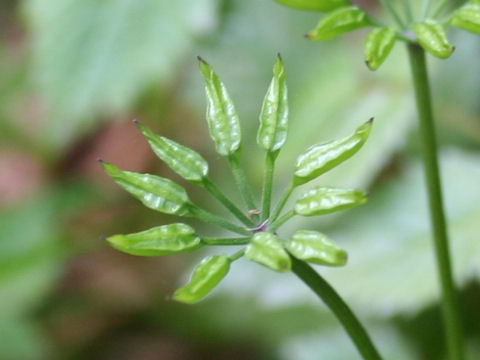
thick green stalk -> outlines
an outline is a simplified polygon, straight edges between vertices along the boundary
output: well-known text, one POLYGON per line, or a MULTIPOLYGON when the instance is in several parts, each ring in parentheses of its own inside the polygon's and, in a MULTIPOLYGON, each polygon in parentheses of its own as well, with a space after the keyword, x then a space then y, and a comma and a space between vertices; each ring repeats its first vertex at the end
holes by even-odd
POLYGON ((190 211, 193 216, 207 223, 213 224, 223 228, 239 234, 248 236, 251 235, 251 232, 220 217, 193 205, 190 207, 190 211))
POLYGON ((444 212, 437 154, 437 150, 429 84, 424 50, 418 45, 407 45, 408 49, 413 79, 419 122, 421 145, 429 203, 431 222, 438 273, 442 291, 442 311, 449 358, 451 360, 464 360, 464 355, 462 331, 458 301, 452 274, 452 269, 449 251, 446 222, 444 212))
POLYGON ((269 218, 270 214, 271 203, 271 199, 273 183, 274 166, 276 155, 276 153, 268 152, 266 154, 265 170, 264 179, 263 193, 262 202, 262 214, 261 219, 263 221, 269 218))
POLYGON ((382 359, 362 325, 348 306, 334 289, 310 266, 306 263, 293 257, 292 258, 292 270, 305 284, 311 288, 330 309, 341 323, 355 345, 357 349, 362 356, 364 360, 380 360, 382 359))
POLYGON ((233 204, 209 178, 204 178, 203 185, 207 191, 208 191, 216 198, 235 216, 247 226, 251 227, 255 225, 240 209, 233 204))
POLYGON ((256 209, 255 202, 254 204, 253 196, 247 183, 245 174, 239 163, 239 159, 237 153, 232 155, 228 156, 228 160, 237 185, 243 197, 248 208, 248 210, 252 210, 256 209))
POLYGON ((219 246, 223 246, 234 245, 232 246, 241 245, 249 244, 250 238, 218 238, 202 237, 201 239, 202 243, 206 245, 219 246))

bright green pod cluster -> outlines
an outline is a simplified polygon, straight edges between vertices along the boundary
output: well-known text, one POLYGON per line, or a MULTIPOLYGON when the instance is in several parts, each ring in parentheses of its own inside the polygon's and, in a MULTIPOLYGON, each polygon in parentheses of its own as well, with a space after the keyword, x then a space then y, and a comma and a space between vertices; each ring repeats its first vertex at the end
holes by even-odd
POLYGON ((172 224, 155 227, 141 232, 125 235, 116 235, 106 238, 110 245, 118 250, 132 255, 143 256, 163 256, 193 251, 201 247, 201 239, 195 233, 194 229, 187 225, 180 223, 172 224))
POLYGON ((322 18, 314 29, 304 36, 310 39, 317 41, 325 40, 333 38, 341 34, 355 30, 364 27, 369 26, 370 24, 367 14, 361 9, 355 6, 350 6, 346 7, 342 7, 329 13, 322 18))
POLYGON ((272 152, 278 151, 285 143, 287 138, 288 120, 288 100, 284 66, 281 58, 279 55, 273 69, 273 77, 264 99, 260 116, 260 124, 257 136, 257 142, 261 147, 267 151, 272 152))
POLYGON ((230 261, 228 257, 224 255, 217 255, 213 256, 210 256, 204 259, 195 269, 188 284, 176 290, 172 298, 177 301, 190 304, 195 303, 201 300, 212 291, 215 286, 226 276, 230 268, 230 261))
POLYGON ((450 24, 456 27, 476 34, 480 34, 480 1, 470 1, 455 11, 450 21, 450 24))
MULTIPOLYGON (((222 255, 209 256, 196 267, 189 282, 174 293, 173 299, 185 303, 194 303, 203 299, 228 273, 231 263, 243 256, 252 261, 278 272, 289 272, 292 267, 292 256, 310 263, 331 266, 345 265, 347 254, 321 233, 307 230, 297 231, 291 239, 281 238, 277 233, 278 228, 295 215, 308 216, 321 215, 354 207, 367 201, 363 191, 316 187, 304 193, 296 202, 295 207, 280 217, 283 208, 294 188, 302 185, 342 163, 353 155, 362 147, 369 135, 373 120, 362 125, 351 135, 339 140, 312 146, 298 158, 292 182, 272 214, 271 203, 275 160, 287 140, 288 116, 288 102, 285 72, 282 60, 279 55, 273 67, 273 76, 265 96, 260 114, 260 123, 256 141, 266 153, 266 161, 261 210, 251 207, 252 201, 247 201, 247 211, 243 211, 233 203, 216 187, 208 176, 209 166, 205 159, 198 153, 165 137, 155 134, 147 127, 134 121, 157 156, 182 178, 202 187, 218 199, 244 225, 239 225, 227 219, 204 210, 191 202, 184 188, 168 179, 154 175, 124 171, 111 164, 101 161, 104 171, 119 185, 149 208, 167 214, 188 217, 195 217, 205 222, 219 226, 236 234, 236 237, 216 238, 200 236, 187 224, 179 223, 157 226, 147 230, 129 234, 118 234, 106 238, 111 246, 120 251, 137 256, 162 256, 189 252, 204 246, 242 245, 246 247, 230 256, 222 255)), ((246 188, 245 176, 240 167, 240 127, 232 102, 219 78, 207 63, 200 59, 200 68, 205 79, 207 98, 207 120, 211 136, 219 153, 227 157, 240 189, 243 193, 246 188)))
POLYGON ((374 70, 378 69, 385 60, 393 48, 396 40, 396 29, 383 27, 379 27, 372 30, 368 35, 365 41, 364 48, 365 57, 365 61, 367 65, 370 70, 374 70))
POLYGON ((350 4, 350 1, 346 0, 274 0, 277 2, 284 5, 294 8, 303 10, 314 11, 318 11, 323 12, 330 11, 339 7, 345 6, 350 4))
POLYGON ((426 21, 419 23, 414 24, 412 28, 416 35, 417 40, 422 47, 427 51, 433 55, 440 58, 447 58, 454 52, 455 48, 449 43, 444 30, 443 26, 437 22, 433 20, 426 20, 426 21))
POLYGON ((316 187, 304 193, 295 204, 295 213, 304 216, 312 216, 328 214, 334 212, 349 209, 364 204, 367 200, 365 192, 358 190, 343 189, 326 187, 316 187))
POLYGON ((220 80, 218 76, 213 70, 211 66, 199 57, 200 69, 205 81, 205 87, 207 99, 207 110, 206 115, 210 134, 215 144, 217 152, 222 155, 226 156, 234 154, 240 148, 241 140, 241 132, 239 120, 233 102, 228 93, 225 86, 220 80))
POLYGON ((289 256, 284 249, 280 240, 273 234, 269 232, 258 232, 253 237, 247 246, 245 252, 245 257, 249 259, 279 272, 291 271, 291 261, 289 256))
POLYGON ((155 134, 147 127, 135 120, 135 123, 147 140, 155 154, 162 160, 175 172, 183 178, 194 183, 202 183, 207 175, 208 173, 208 164, 202 156, 196 152, 165 137, 155 134))
POLYGON ((101 161, 102 165, 105 171, 114 181, 128 192, 138 199, 147 207, 166 214, 181 216, 186 216, 190 215, 189 205, 191 204, 185 189, 168 179, 153 175, 147 174, 143 174, 127 171, 123 171, 111 164, 101 161))
POLYGON ((304 230, 295 231, 291 241, 287 242, 286 247, 290 253, 298 259, 317 264, 331 266, 342 266, 346 264, 348 258, 347 253, 336 245, 325 235, 316 231, 304 230))
POLYGON ((294 177, 294 184, 300 185, 314 179, 324 173, 337 166, 355 154, 363 145, 369 136, 373 121, 373 118, 368 121, 356 129, 352 135, 342 139, 312 146, 299 156, 296 162, 294 177))

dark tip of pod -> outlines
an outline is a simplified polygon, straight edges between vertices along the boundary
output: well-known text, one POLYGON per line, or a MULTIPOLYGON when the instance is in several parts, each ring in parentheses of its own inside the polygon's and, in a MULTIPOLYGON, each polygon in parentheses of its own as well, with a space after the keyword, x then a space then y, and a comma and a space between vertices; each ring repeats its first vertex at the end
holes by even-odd
POLYGON ((197 58, 197 60, 203 63, 207 64, 207 63, 202 57, 198 55, 197 58))
POLYGON ((371 117, 367 122, 371 124, 374 122, 374 117, 371 117))
POLYGON ((103 241, 104 241, 108 238, 104 235, 100 235, 102 236, 99 236, 99 239, 103 241))
POLYGON ((312 38, 312 34, 308 33, 304 35, 305 38, 310 39, 312 38))
POLYGON ((101 158, 99 157, 95 160, 98 162, 102 164, 106 162, 101 158))
POLYGON ((277 54, 277 58, 281 61, 282 61, 282 57, 279 51, 277 54))
POLYGON ((136 125, 137 125, 141 124, 139 120, 135 119, 133 119, 132 122, 136 125))

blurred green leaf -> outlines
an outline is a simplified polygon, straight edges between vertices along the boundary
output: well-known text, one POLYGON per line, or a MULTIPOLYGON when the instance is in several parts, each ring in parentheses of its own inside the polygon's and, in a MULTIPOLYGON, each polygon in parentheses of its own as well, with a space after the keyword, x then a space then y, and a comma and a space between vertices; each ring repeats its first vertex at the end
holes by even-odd
POLYGON ((301 185, 317 177, 342 163, 354 155, 364 144, 369 136, 373 121, 373 118, 364 124, 358 127, 352 135, 342 139, 312 146, 299 156, 296 162, 295 174, 294 179, 295 185, 301 185))
POLYGON ((366 12, 355 6, 345 6, 326 14, 319 22, 315 28, 305 35, 309 39, 317 41, 330 39, 342 34, 348 32, 370 25, 366 12))
POLYGON ((396 30, 392 28, 379 27, 374 29, 370 32, 365 40, 364 47, 365 61, 370 70, 377 70, 387 57, 392 49, 395 43, 396 39, 396 30))
POLYGON ((260 115, 260 124, 257 136, 257 142, 265 151, 275 152, 283 146, 287 138, 288 120, 288 93, 285 72, 281 57, 279 55, 273 69, 273 77, 264 99, 260 115))
POLYGON ((253 261, 279 272, 286 272, 291 270, 291 261, 289 256, 284 249, 279 239, 273 234, 266 232, 258 232, 253 237, 251 241, 247 246, 245 252, 245 257, 253 261))
POLYGON ((214 71, 212 67, 199 57, 199 63, 201 72, 205 80, 205 88, 207 100, 207 109, 206 114, 210 136, 214 140, 216 149, 219 154, 226 156, 234 154, 240 148, 241 140, 241 132, 239 119, 235 109, 234 103, 231 98, 225 86, 218 76, 214 71))
POLYGON ((289 252, 297 258, 309 262, 323 265, 336 266, 341 266, 346 264, 347 260, 347 254, 344 250, 340 248, 324 234, 315 231, 307 230, 297 230, 294 234, 291 240, 287 241, 285 245, 289 252))
POLYGON ((214 256, 210 256, 202 260, 202 261, 195 269, 188 284, 176 290, 173 296, 174 300, 190 304, 195 303, 201 300, 212 291, 215 286, 226 276, 230 268, 230 259, 224 255, 216 255, 214 256))
POLYGON ((200 239, 195 233, 194 229, 187 225, 180 223, 164 225, 140 232, 126 235, 115 235, 107 238, 107 241, 115 248, 120 251, 139 256, 160 256, 169 255, 192 251, 198 249, 201 245, 200 239))
POLYGON ((106 173, 118 184, 140 201, 147 207, 160 212, 168 214, 172 214, 180 216, 186 216, 191 215, 188 205, 190 204, 188 196, 184 188, 170 180, 162 177, 148 174, 143 174, 127 171, 123 171, 111 164, 101 161, 101 163, 106 173))
POLYGON ((428 19, 422 22, 414 24, 412 28, 415 33, 418 42, 424 49, 432 54, 437 57, 442 58, 447 58, 455 51, 455 47, 450 44, 447 39, 446 34, 442 25, 434 20, 428 19))
POLYGON ((191 48, 193 35, 210 28, 214 21, 211 4, 212 0, 145 1, 127 0, 107 0, 99 2, 95 0, 53 0, 47 2, 43 0, 26 0, 23 7, 32 48, 32 74, 47 105, 46 122, 43 128, 44 141, 54 149, 64 146, 95 125, 94 120, 103 115, 117 115, 129 110, 141 91, 147 87, 159 83, 163 85, 174 78, 176 66, 181 58, 191 48))
POLYGON ((315 187, 302 194, 295 204, 295 213, 304 216, 312 216, 328 214, 334 212, 349 209, 364 204, 367 200, 365 192, 360 190, 354 190, 326 187, 315 187))

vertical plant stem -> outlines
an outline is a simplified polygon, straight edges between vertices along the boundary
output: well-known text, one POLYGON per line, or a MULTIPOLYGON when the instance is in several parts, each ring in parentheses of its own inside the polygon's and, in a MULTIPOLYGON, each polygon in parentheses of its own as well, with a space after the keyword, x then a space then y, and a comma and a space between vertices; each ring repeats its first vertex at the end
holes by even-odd
POLYGON ((448 4, 449 0, 442 0, 439 4, 437 8, 435 10, 433 14, 433 18, 434 18, 441 14, 441 13, 444 9, 447 4, 448 4))
POLYGON ((412 23, 414 19, 412 10, 410 2, 410 0, 402 0, 405 13, 407 21, 407 23, 411 24, 412 23))
POLYGON ((381 360, 381 356, 376 349, 365 329, 348 306, 334 289, 310 266, 304 262, 292 257, 292 271, 309 287, 315 292, 334 314, 341 323, 355 345, 358 351, 362 356, 364 360, 381 360))
POLYGON ((392 0, 380 0, 380 1, 384 7, 390 14, 401 29, 405 29, 406 28, 405 24, 401 18, 393 7, 390 2, 392 0))
POLYGON ((294 183, 292 180, 289 185, 278 204, 271 218, 270 222, 272 222, 276 220, 280 214, 289 198, 295 187, 294 183))
POLYGON ((208 191, 216 198, 235 216, 247 226, 252 227, 254 224, 238 207, 234 205, 207 176, 203 181, 203 185, 207 191, 208 191))
POLYGON ((464 360, 464 355, 462 331, 458 301, 453 279, 451 262, 449 252, 446 221, 444 213, 437 154, 437 150, 429 84, 424 50, 419 45, 409 44, 408 50, 412 72, 419 122, 421 145, 427 189, 428 193, 430 213, 434 244, 438 273, 442 291, 442 305, 443 319, 449 357, 450 360, 464 360))
POLYGON ((267 152, 266 155, 265 169, 262 202, 262 214, 261 219, 263 221, 269 218, 270 214, 271 202, 272 188, 273 184, 274 166, 276 154, 277 153, 267 152))
POLYGON ((247 183, 245 174, 242 168, 240 167, 238 155, 234 154, 228 157, 229 164, 232 170, 233 175, 237 185, 242 195, 249 210, 256 209, 255 202, 254 204, 253 196, 247 183))

